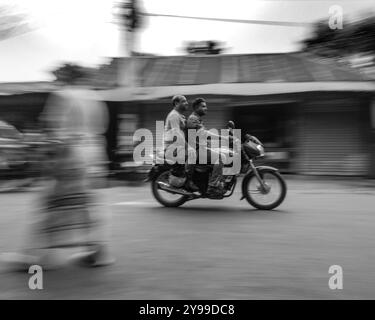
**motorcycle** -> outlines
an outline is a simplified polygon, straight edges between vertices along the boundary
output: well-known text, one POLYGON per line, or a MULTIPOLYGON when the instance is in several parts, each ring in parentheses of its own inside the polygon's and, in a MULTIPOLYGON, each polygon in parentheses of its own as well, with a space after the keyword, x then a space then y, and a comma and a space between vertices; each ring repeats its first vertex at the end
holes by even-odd
MULTIPOLYGON (((246 199, 249 204, 258 209, 263 210, 271 210, 279 206, 284 200, 286 196, 287 190, 286 182, 276 168, 268 166, 255 166, 254 160, 265 156, 265 152, 264 145, 255 137, 247 134, 244 138, 244 142, 241 145, 241 169, 239 173, 235 175, 231 174, 227 175, 223 173, 223 193, 221 197, 213 199, 223 199, 233 195, 237 182, 238 177, 242 174, 244 175, 242 182, 242 196, 240 200, 246 199)), ((173 173, 176 168, 176 164, 172 164, 165 162, 161 163, 157 161, 149 171, 147 181, 151 181, 151 187, 153 195, 158 202, 166 207, 178 207, 188 201, 205 198, 212 199, 212 197, 207 193, 209 176, 212 169, 212 165, 195 165, 192 179, 195 185, 199 188, 199 192, 191 192, 183 187, 186 178, 180 178, 181 182, 179 186, 171 183, 171 179, 174 175, 173 173)), ((229 121, 228 127, 231 131, 235 126, 233 121, 229 121)), ((234 152, 232 149, 228 152, 234 152)))

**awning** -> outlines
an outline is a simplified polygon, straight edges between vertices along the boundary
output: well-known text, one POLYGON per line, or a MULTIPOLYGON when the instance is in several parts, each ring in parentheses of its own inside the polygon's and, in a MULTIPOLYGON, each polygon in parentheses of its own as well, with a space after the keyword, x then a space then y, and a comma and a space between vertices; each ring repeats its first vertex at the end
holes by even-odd
POLYGON ((177 94, 188 95, 223 95, 252 96, 293 93, 310 92, 375 92, 375 82, 369 81, 364 81, 348 82, 309 82, 287 83, 225 83, 198 85, 178 86, 142 87, 131 88, 129 87, 123 87, 107 90, 98 91, 104 101, 140 101, 155 100, 170 97, 177 94))

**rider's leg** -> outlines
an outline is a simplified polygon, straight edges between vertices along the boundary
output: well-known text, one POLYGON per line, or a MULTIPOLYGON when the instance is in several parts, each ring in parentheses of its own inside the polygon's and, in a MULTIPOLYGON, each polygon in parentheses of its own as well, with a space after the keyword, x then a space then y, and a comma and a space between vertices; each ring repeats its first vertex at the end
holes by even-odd
POLYGON ((222 183, 223 163, 221 159, 220 160, 220 155, 217 151, 210 149, 207 156, 208 156, 208 161, 212 164, 213 168, 209 180, 207 192, 208 193, 210 197, 215 198, 221 199, 223 195, 224 191, 223 185, 222 183))
POLYGON ((196 192, 194 191, 199 191, 199 188, 194 184, 193 179, 193 175, 195 167, 196 158, 196 154, 195 150, 191 148, 191 149, 188 150, 188 155, 187 160, 185 166, 185 170, 187 179, 186 184, 186 188, 191 191, 196 192))
POLYGON ((187 164, 185 168, 186 168, 186 174, 187 180, 185 185, 188 190, 191 191, 196 192, 194 191, 199 191, 199 189, 195 184, 193 181, 193 176, 195 165, 193 164, 187 164))
MULTIPOLYGON (((184 146, 169 146, 165 151, 165 158, 168 164, 172 165, 171 171, 170 171, 172 176, 176 177, 181 178, 181 179, 186 178, 185 169, 185 154, 186 154, 184 146)), ((177 182, 179 186, 175 185, 171 180, 169 182, 172 186, 177 187, 181 187, 180 182, 177 182)), ((186 182, 181 182, 184 183, 186 182)))
POLYGON ((221 188, 220 183, 222 179, 223 169, 223 162, 218 151, 212 149, 208 149, 207 157, 208 159, 208 163, 212 164, 213 165, 213 169, 208 183, 209 187, 217 188, 221 188))

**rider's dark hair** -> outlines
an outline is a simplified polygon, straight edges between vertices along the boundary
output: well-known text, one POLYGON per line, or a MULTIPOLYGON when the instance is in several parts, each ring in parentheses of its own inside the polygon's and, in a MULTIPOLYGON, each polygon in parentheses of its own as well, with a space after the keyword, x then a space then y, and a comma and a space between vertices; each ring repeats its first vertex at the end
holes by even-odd
POLYGON ((196 109, 201 103, 206 102, 205 99, 201 98, 197 98, 193 101, 192 106, 193 110, 197 110, 196 109))

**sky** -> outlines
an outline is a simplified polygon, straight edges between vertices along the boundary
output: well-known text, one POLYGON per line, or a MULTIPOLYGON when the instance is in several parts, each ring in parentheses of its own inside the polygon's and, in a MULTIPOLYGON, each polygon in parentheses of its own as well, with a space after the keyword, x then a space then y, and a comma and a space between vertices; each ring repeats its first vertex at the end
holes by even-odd
MULTIPOLYGON (((108 62, 110 57, 122 56, 125 51, 125 37, 113 18, 114 6, 119 0, 0 0, 0 4, 11 4, 19 11, 26 14, 32 28, 30 32, 0 41, 0 82, 37 81, 52 80, 50 71, 63 62, 75 62, 87 66, 93 66, 108 62)), ((310 27, 289 27, 258 25, 159 17, 147 17, 142 28, 137 34, 136 51, 165 55, 184 55, 183 46, 186 41, 197 40, 217 40, 223 42, 227 54, 238 53, 287 52, 299 50, 301 41, 311 33, 310 27)), ((331 5, 341 5, 346 20, 362 16, 375 9, 375 0, 225 0, 141 0, 141 6, 147 13, 154 13, 231 19, 288 21, 297 22, 313 22, 319 19, 328 19, 331 5)))

